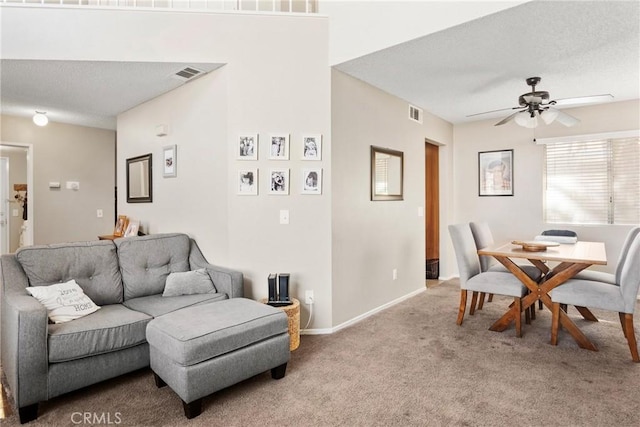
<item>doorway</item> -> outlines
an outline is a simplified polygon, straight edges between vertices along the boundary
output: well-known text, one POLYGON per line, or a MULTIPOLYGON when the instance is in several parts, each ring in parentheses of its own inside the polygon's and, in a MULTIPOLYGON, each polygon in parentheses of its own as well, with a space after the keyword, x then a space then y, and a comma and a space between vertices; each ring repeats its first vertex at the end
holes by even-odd
POLYGON ((0 238, 2 242, 0 253, 14 253, 19 247, 33 244, 33 225, 34 221, 33 204, 33 148, 31 144, 1 142, 0 147, 0 156, 3 160, 0 173, 0 185, 2 193, 0 199, 0 209, 2 213, 0 217, 1 227, 0 238))
POLYGON ((439 147, 425 140, 425 224, 426 236, 425 240, 426 268, 426 279, 432 279, 437 280, 439 276, 439 175, 439 147))

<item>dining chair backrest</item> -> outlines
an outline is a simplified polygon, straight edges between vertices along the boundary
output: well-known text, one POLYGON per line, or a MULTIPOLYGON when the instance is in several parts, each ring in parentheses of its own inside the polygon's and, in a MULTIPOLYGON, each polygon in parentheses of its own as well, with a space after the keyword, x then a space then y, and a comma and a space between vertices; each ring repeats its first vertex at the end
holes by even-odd
POLYGON ((621 284, 621 277, 623 268, 625 263, 628 258, 628 253, 631 245, 635 239, 640 233, 640 227, 634 227, 628 233, 622 247, 620 254, 618 258, 618 263, 616 267, 615 276, 615 280, 617 284, 621 284))
MULTIPOLYGON (((487 222, 472 222, 469 224, 475 243, 477 250, 493 245, 494 241, 491 230, 487 222)), ((494 264, 495 258, 484 255, 480 255, 480 262, 481 272, 486 272, 494 264)))
POLYGON ((621 273, 620 282, 619 282, 625 307, 625 312, 629 313, 633 313, 636 305, 638 292, 640 285, 640 235, 636 235, 633 241, 630 245, 621 273))
POLYGON ((474 239, 469 224, 457 224, 448 226, 454 249, 458 266, 461 286, 464 287, 467 281, 481 272, 479 259, 474 239))

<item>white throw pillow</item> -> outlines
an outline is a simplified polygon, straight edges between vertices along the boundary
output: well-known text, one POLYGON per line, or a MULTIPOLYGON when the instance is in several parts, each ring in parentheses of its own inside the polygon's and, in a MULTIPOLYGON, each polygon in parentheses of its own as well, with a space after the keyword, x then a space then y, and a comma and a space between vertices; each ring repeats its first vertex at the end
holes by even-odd
POLYGON ((198 294, 202 294, 215 292, 215 288, 206 269, 203 268, 191 271, 170 273, 167 277, 163 294, 163 297, 174 296, 198 294))
POLYGON ((34 297, 47 308, 49 319, 54 323, 64 323, 87 315, 97 311, 100 307, 95 304, 89 297, 85 295, 81 287, 73 279, 65 283, 57 284, 46 286, 26 287, 27 292, 34 297))

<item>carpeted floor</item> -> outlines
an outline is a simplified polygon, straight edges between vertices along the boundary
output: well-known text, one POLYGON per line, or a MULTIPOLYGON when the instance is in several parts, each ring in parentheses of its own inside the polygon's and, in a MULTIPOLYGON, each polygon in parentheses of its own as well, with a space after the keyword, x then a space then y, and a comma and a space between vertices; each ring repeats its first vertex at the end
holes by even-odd
MULTIPOLYGON (((143 370, 66 395, 41 404, 40 416, 33 426, 62 426, 112 424, 132 426, 441 426, 539 426, 552 425, 581 426, 640 426, 640 410, 636 401, 640 391, 640 365, 632 362, 616 313, 593 311, 602 320, 597 323, 582 321, 575 310, 570 310, 570 315, 601 351, 595 352, 579 349, 571 337, 561 331, 558 347, 549 346, 550 311, 541 311, 532 325, 523 325, 524 336, 516 339, 513 326, 503 333, 490 332, 487 327, 507 309, 510 299, 497 297, 473 317, 467 316, 462 327, 455 324, 459 294, 457 280, 444 283, 332 335, 302 336, 300 348, 293 353, 285 379, 274 381, 267 372, 204 399, 203 414, 191 420, 184 418, 180 399, 168 388, 156 389, 150 370, 143 370)), ((13 414, 1 424, 17 425, 17 417, 13 414)))

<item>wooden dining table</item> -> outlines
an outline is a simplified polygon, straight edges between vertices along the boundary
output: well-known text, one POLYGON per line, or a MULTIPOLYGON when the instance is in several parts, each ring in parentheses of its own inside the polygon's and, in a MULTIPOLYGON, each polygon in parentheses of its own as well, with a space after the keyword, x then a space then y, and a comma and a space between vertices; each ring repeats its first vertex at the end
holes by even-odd
MULTIPOLYGON (((549 293, 553 288, 560 286, 579 272, 593 265, 607 265, 607 260, 604 242, 597 242, 579 241, 574 244, 563 244, 548 247, 544 250, 535 251, 525 250, 522 245, 515 244, 510 241, 497 244, 478 250, 478 255, 485 255, 494 257, 512 273, 529 289, 530 293, 522 299, 521 310, 526 310, 537 301, 541 301, 546 307, 552 310, 552 303, 549 293), (525 259, 540 269, 544 275, 539 284, 533 280, 512 260, 525 259)), ((597 351, 597 347, 589 340, 569 317, 565 310, 560 310, 560 323, 570 334, 581 348, 597 351)), ((490 330, 501 332, 505 330, 518 314, 515 303, 506 313, 491 326, 490 330)), ((581 314, 586 320, 598 321, 587 307, 576 307, 581 314)), ((551 343, 556 338, 552 336, 551 343)))

